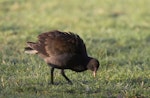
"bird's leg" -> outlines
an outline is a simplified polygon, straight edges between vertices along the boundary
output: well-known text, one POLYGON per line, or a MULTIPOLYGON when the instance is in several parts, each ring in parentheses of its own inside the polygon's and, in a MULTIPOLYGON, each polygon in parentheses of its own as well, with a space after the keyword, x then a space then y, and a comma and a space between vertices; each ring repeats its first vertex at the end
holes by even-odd
POLYGON ((71 80, 69 80, 69 78, 65 75, 64 70, 65 69, 61 69, 61 73, 63 77, 67 80, 69 84, 72 84, 71 80))
POLYGON ((54 68, 52 66, 51 71, 51 84, 54 84, 53 79, 54 73, 53 75, 54 71, 54 68))

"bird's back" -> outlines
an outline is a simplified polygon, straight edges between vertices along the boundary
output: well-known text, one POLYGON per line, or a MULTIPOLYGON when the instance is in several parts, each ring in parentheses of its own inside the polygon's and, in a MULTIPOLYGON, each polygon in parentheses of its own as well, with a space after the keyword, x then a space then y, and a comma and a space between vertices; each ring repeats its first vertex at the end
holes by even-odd
POLYGON ((43 39, 42 36, 46 35, 45 38, 46 39, 45 44, 46 46, 45 47, 48 54, 53 55, 57 55, 67 53, 77 53, 79 54, 83 52, 82 49, 81 50, 83 44, 84 44, 81 38, 77 35, 72 33, 68 33, 57 31, 52 31, 54 32, 50 32, 39 35, 39 39, 41 40, 43 39))

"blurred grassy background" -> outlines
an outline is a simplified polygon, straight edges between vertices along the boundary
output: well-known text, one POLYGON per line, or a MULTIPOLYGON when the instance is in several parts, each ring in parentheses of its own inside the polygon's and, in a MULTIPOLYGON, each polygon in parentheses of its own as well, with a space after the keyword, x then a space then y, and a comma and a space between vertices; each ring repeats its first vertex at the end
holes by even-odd
POLYGON ((0 65, 0 97, 16 97, 33 97, 57 97, 70 98, 77 97, 81 98, 94 97, 100 98, 101 97, 119 98, 126 97, 141 97, 146 98, 150 96, 150 48, 150 5, 150 0, 60 0, 20 0, 0 0, 0 65), (49 69, 44 62, 37 57, 24 54, 23 50, 26 44, 26 41, 35 41, 37 40, 36 36, 40 33, 56 29, 66 31, 70 31, 79 34, 85 41, 89 55, 93 56, 99 59, 101 66, 95 79, 91 76, 91 72, 89 71, 81 73, 77 73, 70 71, 66 71, 67 76, 75 83, 72 86, 68 85, 64 79, 60 76, 59 71, 55 72, 56 77, 54 81, 60 85, 48 85, 49 77, 49 69))

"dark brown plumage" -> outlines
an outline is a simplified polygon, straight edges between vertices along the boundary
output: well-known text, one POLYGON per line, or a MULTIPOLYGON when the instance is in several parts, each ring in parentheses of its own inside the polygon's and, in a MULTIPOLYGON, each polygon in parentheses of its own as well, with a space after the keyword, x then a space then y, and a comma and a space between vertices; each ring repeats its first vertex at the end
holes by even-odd
POLYGON ((53 73, 55 68, 60 69, 61 69, 61 73, 68 82, 72 84, 72 83, 66 75, 65 76, 64 69, 70 69, 77 72, 81 72, 86 70, 88 69, 93 71, 94 76, 95 76, 97 69, 98 71, 99 64, 98 60, 94 58, 88 56, 87 53, 85 45, 82 39, 76 34, 63 32, 55 30, 49 32, 43 33, 38 36, 38 41, 36 42, 27 42, 27 47, 25 48, 25 52, 28 53, 38 54, 41 58, 43 58, 46 63, 51 66, 51 82, 53 85, 53 73))

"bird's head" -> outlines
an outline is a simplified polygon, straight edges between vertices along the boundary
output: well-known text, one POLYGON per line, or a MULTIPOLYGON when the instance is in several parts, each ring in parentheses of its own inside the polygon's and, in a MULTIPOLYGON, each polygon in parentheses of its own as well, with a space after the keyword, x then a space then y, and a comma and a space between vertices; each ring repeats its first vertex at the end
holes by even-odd
POLYGON ((95 78, 96 74, 96 73, 99 67, 99 61, 97 59, 93 58, 91 58, 88 63, 87 68, 88 69, 92 71, 93 71, 93 75, 95 78))

